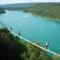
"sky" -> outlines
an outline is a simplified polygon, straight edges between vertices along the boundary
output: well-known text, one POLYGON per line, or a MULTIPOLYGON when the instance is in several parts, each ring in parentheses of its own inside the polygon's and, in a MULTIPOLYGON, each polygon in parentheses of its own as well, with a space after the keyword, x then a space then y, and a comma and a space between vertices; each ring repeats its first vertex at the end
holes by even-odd
POLYGON ((60 2, 60 0, 0 0, 0 4, 6 4, 17 3, 24 3, 35 2, 60 2))

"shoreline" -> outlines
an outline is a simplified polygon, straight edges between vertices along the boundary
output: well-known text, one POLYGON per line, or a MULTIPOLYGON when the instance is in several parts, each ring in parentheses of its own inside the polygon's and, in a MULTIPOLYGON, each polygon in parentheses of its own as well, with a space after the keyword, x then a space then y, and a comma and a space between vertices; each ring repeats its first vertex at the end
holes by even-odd
POLYGON ((33 12, 26 12, 22 10, 23 12, 27 13, 31 13, 33 16, 40 17, 53 21, 55 21, 60 22, 60 19, 58 18, 52 18, 40 15, 32 13, 33 12))

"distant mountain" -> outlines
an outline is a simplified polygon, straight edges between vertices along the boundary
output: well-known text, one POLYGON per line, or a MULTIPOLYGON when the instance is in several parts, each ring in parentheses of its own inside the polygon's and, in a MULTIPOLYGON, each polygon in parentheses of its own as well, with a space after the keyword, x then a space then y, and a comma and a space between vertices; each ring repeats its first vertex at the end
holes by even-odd
POLYGON ((18 3, 16 4, 12 4, 0 5, 0 7, 7 9, 20 9, 28 7, 34 5, 33 3, 18 3))
POLYGON ((12 4, 0 5, 0 7, 5 8, 3 9, 8 9, 17 10, 29 7, 38 6, 42 6, 40 7, 44 6, 57 5, 59 5, 60 7, 60 3, 15 3, 17 4, 12 4))
POLYGON ((2 8, 8 10, 21 10, 26 12, 30 12, 35 15, 39 15, 45 17, 57 19, 60 19, 60 1, 59 3, 55 2, 56 3, 52 3, 48 2, 50 3, 25 3, 13 4, 1 5, 0 6, 2 8))

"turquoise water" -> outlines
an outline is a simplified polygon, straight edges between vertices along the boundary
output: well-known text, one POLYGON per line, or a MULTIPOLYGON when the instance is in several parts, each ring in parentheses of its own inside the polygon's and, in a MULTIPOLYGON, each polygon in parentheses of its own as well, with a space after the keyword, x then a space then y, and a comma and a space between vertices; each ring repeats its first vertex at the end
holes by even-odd
POLYGON ((7 13, 0 15, 0 22, 1 22, 9 28, 11 28, 12 27, 14 32, 19 33, 20 31, 21 35, 22 36, 27 39, 36 43, 39 43, 43 45, 44 46, 47 40, 48 42, 49 40, 49 46, 50 44, 49 49, 55 52, 60 54, 60 23, 52 21, 53 20, 49 20, 46 18, 38 17, 34 16, 30 13, 25 13, 21 11, 7 11, 7 13))

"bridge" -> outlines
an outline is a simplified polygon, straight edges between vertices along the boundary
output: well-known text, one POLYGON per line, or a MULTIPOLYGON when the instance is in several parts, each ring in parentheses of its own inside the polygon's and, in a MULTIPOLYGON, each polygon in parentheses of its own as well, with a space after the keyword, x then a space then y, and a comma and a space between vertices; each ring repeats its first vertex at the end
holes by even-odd
POLYGON ((2 25, 6 28, 14 35, 20 38, 21 39, 22 39, 27 42, 43 50, 49 53, 60 57, 60 54, 54 52, 43 47, 39 46, 39 45, 32 42, 26 39, 21 36, 20 36, 16 33, 12 31, 10 30, 12 29, 7 28, 4 24, 0 23, 2 25))

